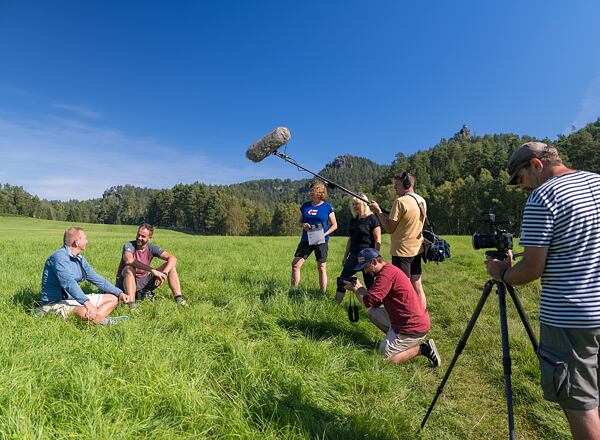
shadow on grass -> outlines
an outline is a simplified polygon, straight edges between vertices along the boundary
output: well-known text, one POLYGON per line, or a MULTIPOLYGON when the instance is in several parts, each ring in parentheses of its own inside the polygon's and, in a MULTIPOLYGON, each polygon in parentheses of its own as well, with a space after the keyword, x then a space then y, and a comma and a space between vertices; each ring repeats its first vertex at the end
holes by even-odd
POLYGON ((352 329, 352 330, 341 328, 333 323, 328 321, 320 321, 301 319, 303 320, 291 320, 283 319, 278 321, 279 326, 291 332, 296 331, 302 333, 305 337, 316 340, 325 340, 336 337, 342 339, 366 349, 373 349, 377 346, 374 341, 366 337, 362 331, 352 329))
POLYGON ((301 299, 305 298, 316 299, 321 299, 325 297, 325 294, 319 289, 314 288, 312 289, 288 289, 288 297, 291 299, 301 299))
POLYGON ((280 283, 273 279, 269 279, 264 282, 265 286, 263 291, 260 294, 260 301, 264 302, 268 301, 271 297, 284 290, 282 288, 280 283))
POLYGON ((392 440, 389 435, 380 431, 374 419, 368 419, 362 420, 353 416, 349 418, 339 416, 332 412, 325 410, 305 401, 302 395, 301 386, 294 386, 283 390, 284 396, 277 399, 272 396, 265 396, 263 402, 253 411, 255 420, 259 424, 266 424, 280 432, 287 432, 300 430, 310 438, 339 439, 359 439, 392 440))
POLYGON ((29 289, 20 289, 13 295, 12 302, 15 305, 19 305, 26 311, 30 311, 39 305, 40 297, 40 292, 29 289))

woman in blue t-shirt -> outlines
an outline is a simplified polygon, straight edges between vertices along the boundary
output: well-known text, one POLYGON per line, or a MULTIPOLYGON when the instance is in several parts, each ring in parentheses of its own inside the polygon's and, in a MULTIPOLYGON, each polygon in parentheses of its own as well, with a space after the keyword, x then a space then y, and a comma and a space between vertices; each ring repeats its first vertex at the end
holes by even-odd
POLYGON ((301 240, 296 250, 292 264, 291 288, 296 290, 300 281, 300 269, 310 254, 314 251, 316 256, 320 287, 322 292, 326 292, 327 284, 326 261, 327 260, 329 235, 338 228, 333 207, 325 201, 327 197, 327 190, 325 186, 322 182, 318 181, 311 184, 310 189, 311 201, 304 203, 300 210, 300 215, 298 221, 303 230, 301 240), (310 245, 307 231, 318 231, 321 227, 324 232, 324 242, 310 245))
MULTIPOLYGON (((347 278, 354 275, 357 271, 355 269, 358 264, 357 256, 362 249, 369 248, 376 248, 379 252, 381 245, 381 227, 377 218, 371 211, 368 205, 360 199, 353 197, 351 205, 351 210, 353 217, 350 222, 349 227, 348 239, 342 262, 343 269, 340 275, 341 278, 347 278)), ((363 276, 366 288, 369 289, 373 283, 374 277, 363 270, 363 276)), ((338 286, 335 299, 338 302, 342 302, 345 294, 345 288, 342 286, 338 286)), ((366 195, 361 193, 360 196, 364 199, 368 199, 366 195)))

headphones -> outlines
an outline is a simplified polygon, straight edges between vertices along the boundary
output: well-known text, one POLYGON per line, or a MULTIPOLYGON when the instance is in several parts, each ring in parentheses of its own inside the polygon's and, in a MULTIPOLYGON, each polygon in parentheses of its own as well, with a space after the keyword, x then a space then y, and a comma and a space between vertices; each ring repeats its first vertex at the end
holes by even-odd
POLYGON ((408 170, 406 170, 402 173, 401 178, 402 184, 404 189, 409 189, 411 186, 410 174, 408 170))

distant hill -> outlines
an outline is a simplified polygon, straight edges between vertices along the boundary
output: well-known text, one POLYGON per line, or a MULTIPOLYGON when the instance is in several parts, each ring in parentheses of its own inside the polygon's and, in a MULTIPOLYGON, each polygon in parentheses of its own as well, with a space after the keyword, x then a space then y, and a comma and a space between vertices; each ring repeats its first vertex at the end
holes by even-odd
MULTIPOLYGON (((372 192, 375 183, 382 179, 388 171, 391 166, 378 164, 366 158, 346 155, 337 157, 332 161, 326 164, 324 168, 316 173, 335 183, 355 192, 372 192)), ((279 203, 301 203, 309 199, 309 186, 313 179, 312 174, 306 173, 307 178, 298 180, 265 179, 261 180, 253 180, 241 183, 224 186, 228 189, 234 191, 239 197, 261 203, 270 206, 274 206, 279 203)), ((343 191, 333 188, 330 192, 330 201, 337 201, 346 195, 343 191)))
MULTIPOLYGON (((306 172, 306 178, 298 180, 267 179, 250 181, 231 185, 178 184, 171 188, 158 190, 127 185, 111 187, 98 199, 65 202, 41 200, 16 186, 0 185, 0 213, 66 221, 119 224, 134 224, 147 221, 158 226, 205 234, 238 235, 294 235, 298 233, 297 220, 299 204, 309 199, 308 191, 312 176, 306 172)), ((383 207, 389 207, 396 196, 392 184, 392 175, 408 169, 416 176, 416 191, 427 199, 429 218, 441 233, 465 234, 481 228, 477 221, 482 210, 493 209, 499 218, 513 220, 512 230, 518 233, 522 208, 527 194, 504 184, 507 176, 505 168, 509 155, 523 143, 533 139, 528 135, 506 134, 475 135, 464 126, 449 139, 442 139, 433 147, 407 156, 399 151, 391 165, 380 165, 366 158, 343 155, 328 163, 318 174, 352 191, 365 192, 383 207)), ((568 135, 559 135, 557 140, 541 139, 555 144, 566 164, 573 168, 600 173, 600 119, 568 135)), ((331 189, 329 200, 335 208, 341 234, 345 233, 350 218, 349 197, 341 190, 331 189)))

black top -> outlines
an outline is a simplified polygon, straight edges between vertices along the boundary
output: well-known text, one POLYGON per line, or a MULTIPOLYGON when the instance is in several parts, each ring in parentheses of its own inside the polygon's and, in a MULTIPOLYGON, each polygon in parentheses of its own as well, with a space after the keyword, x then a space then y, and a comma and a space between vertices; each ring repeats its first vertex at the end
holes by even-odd
POLYGON ((367 217, 363 218, 357 217, 359 218, 353 217, 350 222, 349 227, 350 247, 349 254, 356 254, 360 252, 360 250, 367 248, 373 248, 375 245, 375 238, 373 234, 373 230, 380 225, 377 218, 373 213, 367 217))

